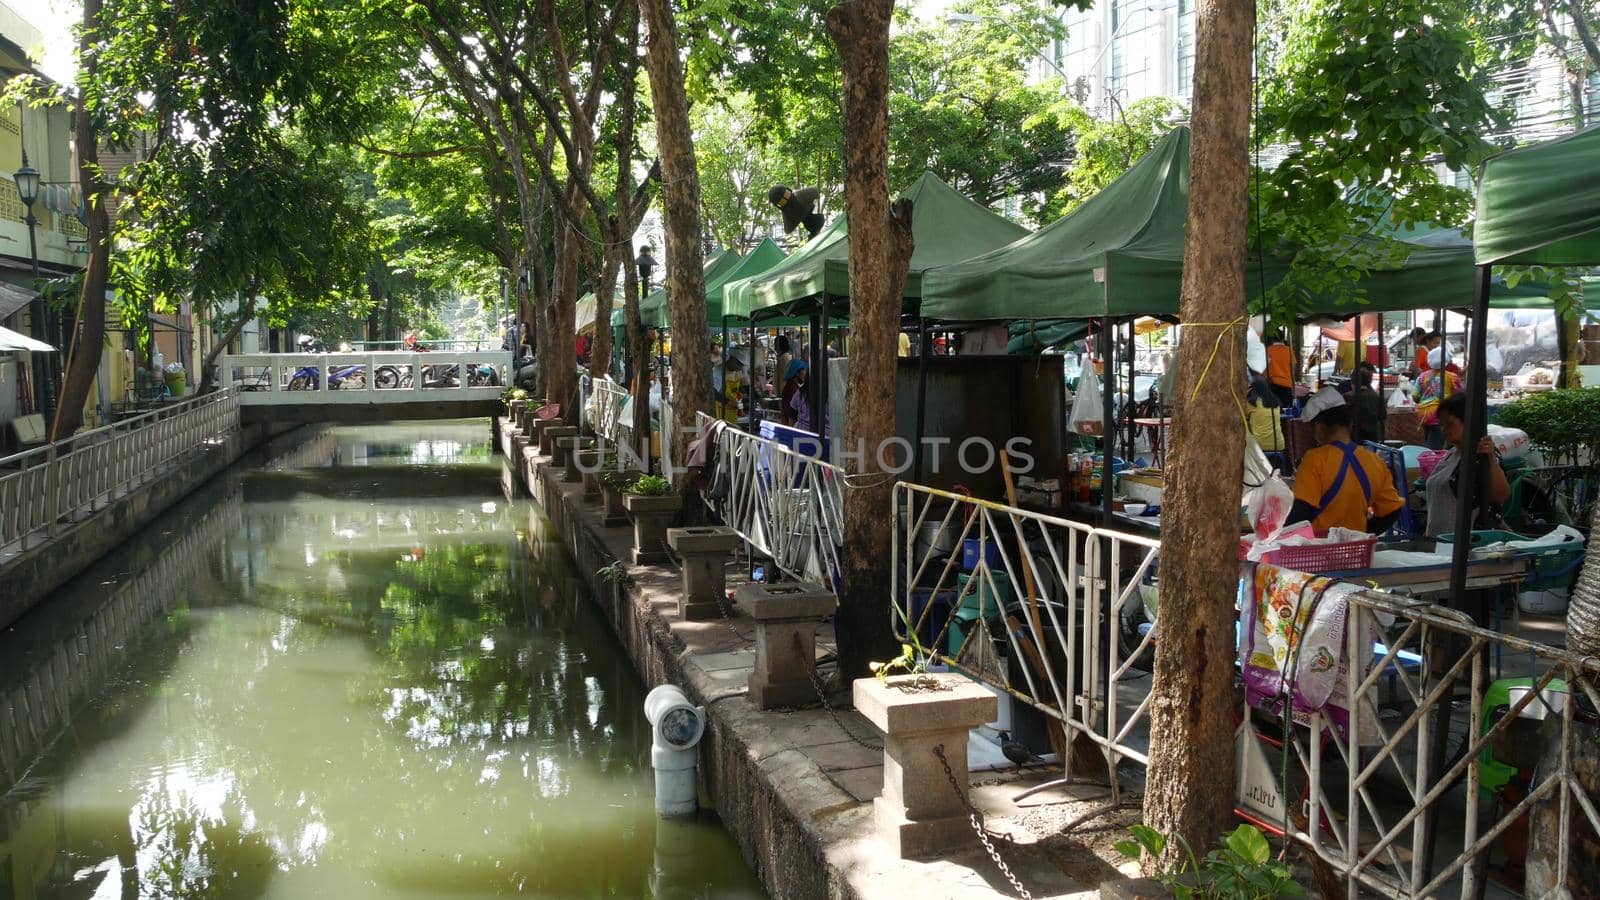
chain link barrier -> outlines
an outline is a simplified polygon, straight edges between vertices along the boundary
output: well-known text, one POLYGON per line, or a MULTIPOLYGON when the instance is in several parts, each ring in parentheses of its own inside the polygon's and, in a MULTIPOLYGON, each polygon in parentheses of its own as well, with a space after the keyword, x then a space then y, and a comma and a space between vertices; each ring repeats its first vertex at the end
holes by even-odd
POLYGON ((940 762, 950 784, 963 808, 967 812, 970 824, 979 841, 1000 872, 1023 900, 1033 900, 1031 893, 1025 888, 1001 857, 991 840, 988 832, 983 823, 983 816, 970 802, 967 797, 967 792, 962 790, 945 754, 943 743, 934 747, 932 753, 940 762))

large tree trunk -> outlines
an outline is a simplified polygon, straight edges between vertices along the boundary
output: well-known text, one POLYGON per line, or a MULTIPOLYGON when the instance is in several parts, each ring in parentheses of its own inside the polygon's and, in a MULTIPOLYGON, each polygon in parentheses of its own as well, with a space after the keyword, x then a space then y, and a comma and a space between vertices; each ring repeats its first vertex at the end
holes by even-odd
POLYGON ((80 58, 83 62, 75 114, 74 135, 80 161, 79 178, 81 189, 88 202, 87 241, 89 257, 84 273, 69 358, 49 438, 54 442, 71 435, 83 424, 83 408, 100 363, 105 337, 105 299, 110 253, 110 224, 106 206, 106 186, 101 177, 95 134, 90 114, 83 101, 84 85, 92 84, 97 76, 98 62, 92 49, 97 37, 103 0, 85 0, 83 7, 83 29, 80 35, 80 58))
POLYGON ((700 244, 700 190, 674 19, 668 0, 638 0, 648 32, 646 60, 650 79, 662 177, 661 191, 665 229, 667 307, 672 338, 673 416, 674 437, 671 458, 680 463, 687 458, 687 447, 698 421, 697 413, 711 411, 710 346, 705 301, 704 264, 700 244))
MULTIPOLYGON (((888 43, 894 0, 858 0, 831 8, 825 21, 841 57, 843 76, 843 117, 846 206, 849 222, 849 276, 852 326, 847 391, 850 400, 844 425, 844 463, 856 479, 844 492, 842 574, 838 657, 841 676, 846 681, 869 674, 869 661, 886 658, 893 644, 886 607, 889 602, 892 529, 892 477, 885 472, 881 456, 896 433, 895 398, 897 341, 902 300, 912 247, 910 203, 889 205, 887 151, 888 43)), ((812 413, 820 425, 823 411, 812 413)))
MULTIPOLYGON (((626 256, 630 244, 608 239, 599 280, 595 290, 596 307, 594 327, 595 331, 588 369, 592 379, 597 379, 609 374, 611 356, 613 352, 610 318, 613 310, 615 290, 620 274, 621 267, 630 263, 626 256)), ((613 218, 612 235, 620 235, 622 231, 619 221, 613 218)), ((626 202, 628 191, 618 191, 618 204, 626 202)))
MULTIPOLYGON (((1591 553, 1572 592, 1567 619, 1567 647, 1574 653, 1585 656, 1600 656, 1600 559, 1591 553)), ((1596 503, 1591 518, 1590 535, 1600 534, 1600 503, 1596 503)))
POLYGON ((648 349, 645 332, 640 317, 639 305, 641 300, 636 268, 630 263, 624 265, 624 309, 627 347, 633 375, 630 387, 634 397, 634 413, 631 425, 634 436, 633 448, 642 464, 648 465, 650 431, 648 349))
POLYGON ((575 315, 580 264, 585 251, 586 237, 578 231, 579 225, 565 221, 557 223, 558 240, 553 287, 546 312, 546 332, 541 344, 540 370, 546 395, 551 401, 561 404, 562 417, 569 422, 576 421, 576 378, 575 315))
MULTIPOLYGON (((1163 513, 1172 524, 1163 528, 1160 631, 1152 690, 1150 761, 1144 803, 1145 823, 1165 835, 1181 835, 1199 855, 1214 843, 1230 820, 1233 803, 1232 681, 1235 652, 1234 605, 1238 575, 1236 529, 1242 489, 1243 428, 1226 380, 1243 367, 1246 300, 1244 270, 1247 244, 1252 3, 1247 0, 1200 0, 1197 9, 1197 41, 1190 183, 1180 313, 1191 352, 1180 354, 1177 384, 1188 385, 1175 398, 1163 513), (1217 339, 1216 364, 1206 371, 1217 339)), ((1177 841, 1168 841, 1168 857, 1182 853, 1177 841)))

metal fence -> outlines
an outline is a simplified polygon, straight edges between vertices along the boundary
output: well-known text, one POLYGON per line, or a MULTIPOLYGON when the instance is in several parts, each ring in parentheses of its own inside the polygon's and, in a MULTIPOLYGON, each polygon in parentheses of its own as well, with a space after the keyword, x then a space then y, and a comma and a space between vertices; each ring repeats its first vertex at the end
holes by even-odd
POLYGON ((117 497, 161 476, 168 466, 207 447, 223 444, 239 429, 239 398, 233 390, 225 390, 183 400, 111 425, 77 434, 63 441, 0 459, 0 553, 19 551, 46 539, 69 522, 100 509, 117 497))
MULTIPOLYGON (((842 469, 782 445, 729 427, 719 427, 716 439, 716 467, 706 499, 725 524, 737 531, 753 551, 764 556, 788 576, 818 581, 837 589, 840 575, 840 554, 843 541, 842 494, 846 478, 842 469)), ((714 426, 712 418, 701 413, 697 421, 701 433, 714 426)))
MULTIPOLYGON (((1600 836, 1599 799, 1578 780, 1581 770, 1600 779, 1600 661, 1478 627, 1458 613, 1418 600, 1342 585, 1342 678, 1318 709, 1307 713, 1280 699, 1246 701, 1236 712, 1236 802, 1241 815, 1303 844, 1341 875, 1351 898, 1367 892, 1394 897, 1475 896, 1492 859, 1508 855, 1499 838, 1529 831, 1549 849, 1545 864, 1528 857, 1529 896, 1545 896, 1577 874, 1572 858, 1581 829, 1600 836), (1493 681, 1491 661, 1511 660, 1520 679, 1493 681)), ((1097 747, 1117 800, 1128 774, 1123 765, 1149 763, 1151 669, 1160 627, 1158 541, 902 482, 894 492, 893 623, 899 637, 1014 700, 1011 726, 1017 729, 1020 708, 1044 723, 1070 781, 1086 761, 1068 749, 1085 741, 1097 747)), ((1241 593, 1241 635, 1254 627, 1254 593, 1241 593)))
POLYGON ((248 405, 359 404, 370 403, 431 402, 443 399, 491 399, 499 396, 510 374, 511 354, 500 350, 419 352, 401 351, 308 354, 233 354, 220 357, 221 383, 241 391, 241 402, 248 405))
POLYGON ((624 417, 623 411, 631 396, 627 389, 608 378, 594 379, 589 386, 589 397, 584 409, 584 416, 595 435, 607 443, 615 446, 625 465, 646 468, 638 453, 631 419, 624 417))

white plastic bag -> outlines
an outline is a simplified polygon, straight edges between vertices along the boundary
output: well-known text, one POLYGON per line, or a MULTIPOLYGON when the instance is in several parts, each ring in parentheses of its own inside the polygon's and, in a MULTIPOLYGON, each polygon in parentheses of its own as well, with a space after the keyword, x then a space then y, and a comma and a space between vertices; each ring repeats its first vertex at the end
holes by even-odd
POLYGON ((1387 403, 1388 408, 1393 409, 1415 409, 1415 403, 1408 391, 1406 386, 1403 385, 1398 387, 1390 393, 1387 403))
POLYGON ((1098 436, 1104 434, 1103 402, 1099 380, 1091 365, 1084 365, 1071 410, 1069 425, 1075 433, 1098 436))
POLYGON ((1520 459, 1527 454, 1530 444, 1527 434, 1522 430, 1500 426, 1492 423, 1487 426, 1487 432, 1500 456, 1504 460, 1515 460, 1520 459))
POLYGON ((1275 475, 1276 471, 1266 456, 1255 436, 1247 432, 1244 453, 1244 485, 1247 490, 1260 487, 1271 477, 1275 475))
POLYGON ((1260 487, 1254 489, 1249 495, 1247 511, 1248 519, 1255 534, 1260 539, 1276 533, 1282 526, 1294 504, 1294 493, 1275 471, 1263 481, 1260 487))

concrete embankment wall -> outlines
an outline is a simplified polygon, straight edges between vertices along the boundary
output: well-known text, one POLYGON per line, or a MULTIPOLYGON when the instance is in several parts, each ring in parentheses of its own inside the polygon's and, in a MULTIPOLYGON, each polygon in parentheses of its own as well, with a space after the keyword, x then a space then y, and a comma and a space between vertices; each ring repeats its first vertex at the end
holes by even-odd
POLYGON ((298 425, 287 424, 244 425, 231 441, 203 447, 176 463, 157 478, 117 498, 83 519, 64 525, 48 540, 27 549, 0 565, 0 627, 8 626, 85 568, 132 537, 156 517, 251 451, 291 448, 298 425))
MULTIPOLYGON (((625 556, 631 544, 630 530, 600 526, 597 507, 584 503, 577 485, 561 483, 556 470, 533 461, 512 444, 510 426, 502 426, 500 444, 510 457, 508 478, 526 487, 545 511, 646 686, 674 683, 708 710, 708 727, 700 746, 700 778, 711 803, 772 896, 784 898, 853 898, 861 896, 859 873, 845 872, 828 847, 839 844, 839 832, 869 833, 868 805, 835 785, 809 758, 793 749, 802 730, 809 736, 832 730, 835 724, 822 709, 762 714, 747 701, 743 673, 734 682, 725 671, 706 671, 706 651, 721 648, 701 646, 704 638, 727 638, 724 623, 693 623, 692 648, 662 611, 676 603, 677 573, 669 569, 633 570, 626 581, 612 584, 598 572, 625 556)), ((811 739, 839 748, 844 734, 811 739)), ((871 735, 873 728, 862 720, 858 730, 871 735)), ((857 749, 874 761, 876 753, 857 749)))

